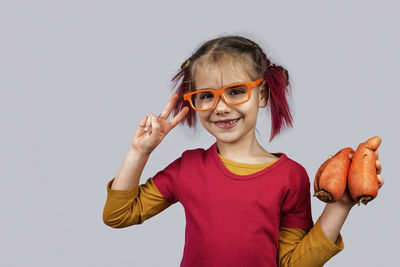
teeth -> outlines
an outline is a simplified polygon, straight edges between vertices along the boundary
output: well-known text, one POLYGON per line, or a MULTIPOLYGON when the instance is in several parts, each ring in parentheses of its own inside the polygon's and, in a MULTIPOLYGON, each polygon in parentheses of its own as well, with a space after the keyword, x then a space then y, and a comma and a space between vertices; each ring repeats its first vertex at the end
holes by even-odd
POLYGON ((233 120, 226 122, 219 122, 222 124, 232 124, 236 122, 238 120, 236 119, 234 120, 233 120))

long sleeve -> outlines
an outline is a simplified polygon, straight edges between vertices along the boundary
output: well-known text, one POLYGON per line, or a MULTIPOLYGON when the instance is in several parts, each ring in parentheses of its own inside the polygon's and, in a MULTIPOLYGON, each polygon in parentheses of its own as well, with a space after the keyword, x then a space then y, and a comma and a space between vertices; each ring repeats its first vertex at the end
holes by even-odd
POLYGON ((323 232, 318 219, 313 228, 308 232, 302 229, 294 228, 281 227, 279 234, 279 255, 278 266, 282 266, 301 267, 305 266, 310 267, 317 267, 322 266, 330 259, 338 253, 345 247, 340 233, 335 243, 333 243, 323 232))
POLYGON ((141 224, 146 220, 161 212, 173 204, 162 197, 161 193, 157 189, 153 182, 152 178, 148 179, 145 184, 140 185, 130 190, 114 190, 110 188, 115 177, 107 183, 107 198, 103 212, 103 220, 106 225, 115 228, 122 228, 137 224, 141 224))
MULTIPOLYGON (((344 246, 340 233, 335 244, 323 233, 318 219, 314 226, 308 231, 299 228, 291 227, 280 227, 279 235, 278 266, 284 267, 288 266, 295 267, 313 267, 322 266, 330 259, 342 250, 343 250, 344 246)), ((235 162, 224 158, 220 155, 221 159, 227 168, 234 173, 242 175, 253 173, 269 166, 273 164, 277 160, 264 164, 248 164, 235 162)), ((309 192, 309 184, 303 188, 305 193, 299 195, 306 196, 309 192)), ((303 202, 296 199, 294 203, 303 202)), ((305 202, 309 203, 310 199, 305 202)), ((296 210, 294 207, 291 211, 296 210)), ((291 222, 288 219, 286 221, 291 222)))
MULTIPOLYGON (((149 178, 146 183, 130 190, 112 190, 111 187, 114 178, 107 183, 107 199, 103 213, 103 220, 106 225, 116 228, 121 228, 143 223, 146 220, 168 208, 173 203, 166 200, 155 185, 152 178, 149 178)), ((318 219, 314 226, 308 231, 298 228, 280 226, 279 237, 278 266, 282 267, 289 266, 295 267, 297 266, 306 267, 322 266, 331 258, 345 248, 340 233, 335 243, 330 240, 323 232, 318 219)), ((233 172, 241 174, 241 170, 233 170, 233 172)))

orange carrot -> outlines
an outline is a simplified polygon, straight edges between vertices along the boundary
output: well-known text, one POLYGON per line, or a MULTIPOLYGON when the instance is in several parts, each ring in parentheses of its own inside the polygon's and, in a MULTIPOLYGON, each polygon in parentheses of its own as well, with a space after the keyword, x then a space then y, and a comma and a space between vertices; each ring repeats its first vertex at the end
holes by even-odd
POLYGON ((349 154, 354 152, 353 148, 348 147, 343 149, 336 153, 334 157, 327 159, 320 167, 317 172, 314 182, 314 196, 318 197, 322 201, 328 203, 332 203, 342 196, 346 188, 347 182, 347 177, 349 168, 351 162, 348 156, 349 154))
POLYGON ((375 152, 378 148, 381 142, 381 138, 377 136, 371 138, 365 142, 360 144, 355 152, 353 156, 351 165, 349 170, 348 183, 348 187, 351 195, 354 200, 358 202, 359 206, 361 202, 365 205, 370 201, 376 197, 378 193, 378 180, 376 170, 376 156, 375 152))

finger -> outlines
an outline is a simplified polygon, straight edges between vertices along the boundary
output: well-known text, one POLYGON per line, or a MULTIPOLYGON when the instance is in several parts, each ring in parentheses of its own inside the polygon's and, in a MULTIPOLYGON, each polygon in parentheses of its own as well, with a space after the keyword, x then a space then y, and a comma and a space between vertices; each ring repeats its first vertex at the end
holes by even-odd
POLYGON ((189 107, 184 107, 176 116, 169 121, 169 122, 171 129, 175 127, 187 114, 189 111, 189 107))
POLYGON ((382 170, 382 166, 379 160, 376 160, 376 170, 377 174, 380 174, 382 170))
POLYGON ((168 103, 162 112, 159 117, 163 119, 167 119, 169 116, 174 107, 177 100, 178 100, 179 96, 177 93, 173 93, 168 103))
POLYGON ((146 131, 150 131, 151 129, 151 119, 153 115, 154 117, 154 114, 150 114, 152 115, 148 116, 145 126, 144 130, 146 131))
POLYGON ((158 121, 158 118, 155 116, 154 116, 150 119, 152 120, 151 125, 152 123, 152 130, 150 135, 153 136, 158 137, 160 134, 160 125, 158 121))
POLYGON ((136 131, 134 135, 135 137, 139 137, 140 136, 145 132, 144 128, 146 123, 147 117, 148 116, 145 116, 140 120, 139 125, 139 126, 136 131))
POLYGON ((139 125, 140 127, 144 127, 148 116, 145 116, 140 120, 139 125))
POLYGON ((379 175, 377 175, 378 179, 378 188, 381 188, 382 187, 384 183, 384 179, 379 175))
POLYGON ((329 157, 328 158, 328 159, 333 157, 333 155, 331 153, 329 157))

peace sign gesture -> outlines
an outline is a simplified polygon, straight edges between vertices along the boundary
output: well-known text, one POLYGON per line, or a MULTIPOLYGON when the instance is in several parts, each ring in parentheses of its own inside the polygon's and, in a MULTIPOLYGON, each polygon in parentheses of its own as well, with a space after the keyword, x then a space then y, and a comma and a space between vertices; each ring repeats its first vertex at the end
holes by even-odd
POLYGON ((189 108, 185 107, 174 117, 170 121, 166 121, 179 97, 175 92, 171 97, 169 102, 164 109, 162 113, 158 117, 154 114, 149 115, 142 118, 132 140, 132 148, 141 153, 146 154, 150 154, 161 142, 166 135, 185 117, 189 110, 189 108))

